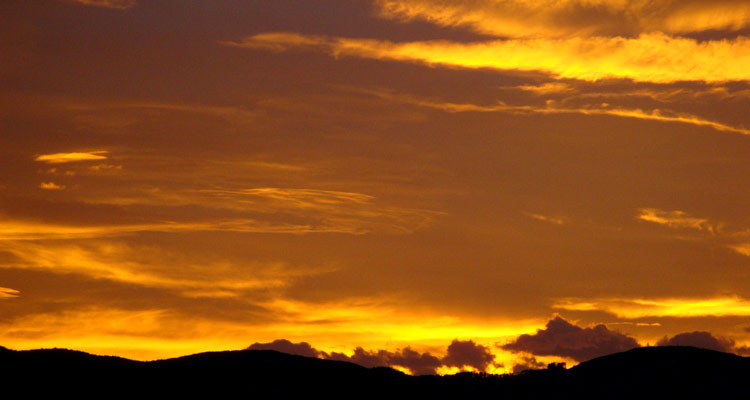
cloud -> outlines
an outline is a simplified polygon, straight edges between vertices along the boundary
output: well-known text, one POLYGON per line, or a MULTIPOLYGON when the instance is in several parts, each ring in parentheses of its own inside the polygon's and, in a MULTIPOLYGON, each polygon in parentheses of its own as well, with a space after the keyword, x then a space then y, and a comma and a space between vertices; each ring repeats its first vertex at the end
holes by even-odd
POLYGON ((667 226, 671 228, 684 228, 700 230, 705 230, 711 232, 715 232, 719 228, 718 224, 711 223, 708 219, 691 217, 687 213, 678 210, 672 211, 667 211, 651 208, 638 209, 639 212, 638 219, 667 226))
POLYGON ((433 375, 442 364, 439 358, 429 353, 420 353, 408 347, 391 352, 386 350, 370 351, 365 350, 361 347, 357 347, 351 357, 345 354, 336 352, 322 356, 325 358, 333 360, 352 362, 369 368, 376 367, 402 367, 408 369, 413 375, 433 375))
POLYGON ((504 71, 533 71, 545 73, 553 77, 593 81, 605 79, 628 79, 640 82, 666 83, 684 81, 724 82, 750 79, 750 38, 738 37, 733 39, 700 41, 689 38, 674 38, 658 32, 643 34, 637 37, 578 37, 559 39, 514 39, 464 43, 441 40, 406 42, 393 42, 384 40, 307 35, 285 32, 274 32, 249 36, 237 42, 228 41, 220 42, 225 45, 244 48, 279 51, 301 49, 324 52, 336 57, 346 56, 371 59, 421 63, 433 66, 473 69, 492 69, 504 71))
POLYGON ((470 367, 480 371, 484 371, 493 363, 495 356, 490 352, 488 347, 478 344, 471 340, 465 341, 460 341, 456 339, 448 346, 446 354, 442 361, 446 366, 459 368, 470 367))
POLYGON ((740 243, 742 244, 729 245, 728 247, 735 251, 735 252, 744 256, 746 256, 750 257, 750 243, 740 243))
POLYGON ((518 337, 514 341, 501 346, 502 349, 514 352, 524 352, 541 356, 557 356, 571 358, 577 361, 585 361, 596 357, 628 350, 640 346, 635 339, 618 332, 609 330, 605 325, 598 325, 592 328, 582 328, 572 324, 558 316, 548 322, 545 329, 540 329, 533 335, 525 334, 518 337))
POLYGON ((297 355, 316 358, 321 355, 321 352, 314 348, 307 342, 293 343, 291 341, 284 339, 280 339, 267 343, 255 343, 247 348, 249 350, 273 350, 289 354, 297 355))
POLYGON ((452 0, 376 0, 381 17, 404 21, 421 20, 448 27, 462 26, 484 34, 502 37, 555 37, 605 35, 633 35, 645 32, 664 32, 677 34, 713 30, 735 31, 750 25, 750 6, 745 2, 734 0, 718 0, 709 2, 697 0, 669 0, 657 2, 608 0, 476 0, 472 1, 452 0))
POLYGON ((356 363, 368 368, 379 367, 400 367, 408 369, 413 375, 428 375, 435 374, 437 369, 443 365, 438 357, 428 353, 420 353, 408 347, 394 351, 381 350, 373 351, 368 351, 360 347, 355 348, 351 356, 338 352, 327 353, 313 348, 308 342, 293 343, 283 338, 269 343, 256 343, 247 348, 251 350, 274 350, 290 354, 356 363))
POLYGON ((576 90, 569 85, 565 83, 559 82, 549 82, 539 85, 523 85, 515 87, 509 88, 506 87, 505 89, 515 89, 530 92, 538 96, 541 96, 553 94, 557 94, 574 92, 576 90))
POLYGON ((723 352, 734 352, 735 342, 732 340, 720 337, 714 337, 711 333, 703 331, 695 331, 693 332, 679 333, 670 338, 666 337, 666 336, 657 342, 657 346, 690 346, 712 350, 723 352))
POLYGON ((51 164, 69 163, 76 162, 107 159, 107 156, 103 155, 107 153, 107 151, 95 151, 93 152, 82 152, 62 153, 58 153, 42 155, 37 156, 34 160, 51 164))
POLYGON ((0 267, 47 272, 58 274, 78 274, 91 279, 111 281, 147 287, 173 290, 185 297, 219 298, 237 297, 250 292, 274 289, 288 286, 295 277, 312 275, 317 272, 291 269, 278 263, 258 264, 243 264, 243 268, 229 268, 220 261, 208 262, 196 262, 146 247, 134 247, 122 244, 99 241, 92 243, 58 243, 54 244, 25 240, 5 242, 0 241, 0 251, 12 257, 0 263, 0 267))
POLYGON ((214 231, 219 232, 296 234, 330 233, 363 234, 367 232, 357 227, 350 221, 340 224, 299 224, 279 222, 267 222, 250 219, 230 219, 205 222, 159 222, 151 224, 95 225, 62 225, 16 221, 0 221, 0 241, 23 240, 72 239, 85 239, 90 238, 124 236, 145 232, 185 233, 214 231))
POLYGON ((541 214, 531 213, 524 212, 523 215, 536 220, 553 224, 558 225, 564 225, 566 222, 565 218, 546 216, 541 214))
POLYGON ((42 182, 39 186, 40 189, 49 190, 60 190, 65 189, 65 186, 56 184, 53 182, 42 182))
POLYGON ((350 362, 370 368, 377 367, 398 367, 408 370, 414 375, 434 375, 442 367, 472 368, 483 372, 493 363, 495 356, 489 352, 489 348, 471 341, 463 341, 455 340, 448 346, 446 356, 440 358, 428 352, 421 353, 408 346, 394 351, 384 350, 366 350, 361 347, 356 347, 351 355, 338 352, 325 353, 314 348, 306 342, 294 343, 284 339, 266 343, 256 343, 247 348, 251 350, 275 350, 287 353, 333 360, 350 362))
MULTIPOLYGON (((217 189, 207 189, 172 191, 154 190, 131 195, 112 196, 108 194, 88 196, 87 202, 125 206, 132 205, 153 205, 170 206, 199 205, 206 208, 256 214, 257 221, 250 225, 266 225, 270 228, 276 226, 276 232, 297 233, 331 232, 354 234, 365 234, 373 232, 383 232, 395 234, 405 234, 412 233, 431 224, 434 218, 444 213, 435 211, 392 206, 380 204, 374 196, 361 193, 302 188, 259 187, 261 188, 217 189), (286 216, 286 223, 278 223, 278 217, 281 213, 286 216), (270 219, 274 222, 263 222, 270 219)), ((241 231, 243 224, 234 223, 230 220, 223 225, 234 226, 241 231)))
POLYGON ((725 296, 727 297, 704 298, 664 298, 660 299, 620 298, 578 299, 574 298, 560 299, 553 306, 554 308, 577 311, 604 311, 615 315, 620 318, 633 319, 647 317, 693 317, 712 316, 716 317, 723 316, 750 316, 750 300, 745 299, 738 296, 725 296))
POLYGON ((516 360, 516 362, 513 366, 512 373, 516 374, 526 370, 541 369, 545 367, 545 363, 538 361, 534 356, 523 356, 516 360))
POLYGON ((74 3, 85 6, 89 6, 121 10, 126 10, 133 7, 137 4, 136 0, 67 0, 74 3))
POLYGON ((20 291, 13 289, 4 287, 0 287, 0 299, 5 299, 18 297, 20 293, 20 291))
POLYGON ((670 112, 666 110, 656 109, 648 110, 612 107, 600 104, 577 108, 559 107, 552 103, 548 103, 544 106, 522 105, 511 105, 500 102, 489 105, 482 105, 466 103, 457 103, 433 101, 402 94, 398 94, 381 90, 366 90, 358 89, 359 92, 379 97, 385 100, 402 103, 439 110, 451 113, 468 112, 496 112, 521 115, 530 114, 568 114, 591 115, 603 115, 673 123, 681 123, 710 128, 721 131, 750 135, 750 129, 741 128, 702 118, 691 114, 670 112))

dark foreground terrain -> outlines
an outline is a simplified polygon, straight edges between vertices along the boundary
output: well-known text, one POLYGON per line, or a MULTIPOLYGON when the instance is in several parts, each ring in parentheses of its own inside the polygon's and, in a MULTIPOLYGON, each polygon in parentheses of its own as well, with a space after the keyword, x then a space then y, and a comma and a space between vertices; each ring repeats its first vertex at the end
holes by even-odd
POLYGON ((516 375, 491 375, 464 373, 450 376, 409 376, 388 368, 369 369, 350 363, 302 357, 271 351, 235 351, 204 353, 178 358, 148 362, 139 362, 121 358, 97 356, 81 352, 61 349, 22 351, 14 351, 0 348, 0 383, 5 394, 19 389, 20 398, 29 398, 35 394, 73 394, 80 398, 134 396, 145 398, 186 396, 195 397, 269 398, 268 395, 299 396, 321 395, 325 398, 427 398, 568 399, 711 398, 747 398, 750 393, 750 359, 730 354, 688 347, 647 347, 598 358, 569 369, 553 369, 529 371, 516 375))

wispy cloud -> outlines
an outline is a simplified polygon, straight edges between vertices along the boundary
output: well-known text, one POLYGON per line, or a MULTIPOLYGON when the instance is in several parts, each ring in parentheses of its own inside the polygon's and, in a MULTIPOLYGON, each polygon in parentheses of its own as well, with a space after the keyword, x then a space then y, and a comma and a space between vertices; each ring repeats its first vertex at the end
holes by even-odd
POLYGON ((72 225, 61 225, 12 221, 4 221, 0 223, 0 241, 6 240, 28 240, 79 239, 120 236, 143 232, 164 232, 169 233, 215 231, 254 233, 300 234, 315 233, 337 233, 360 234, 368 232, 357 228, 352 224, 343 224, 339 225, 329 224, 303 225, 281 222, 276 223, 259 221, 251 219, 228 219, 208 222, 167 222, 147 224, 101 225, 78 226, 72 225))
POLYGON ((592 115, 604 115, 672 123, 681 123, 710 128, 720 131, 750 135, 750 129, 736 127, 717 122, 704 119, 697 116, 683 113, 677 114, 657 109, 650 110, 619 108, 599 105, 585 108, 569 108, 556 106, 553 102, 544 106, 522 105, 511 105, 501 102, 489 105, 483 105, 467 103, 440 102, 381 90, 359 90, 360 92, 370 94, 391 101, 404 103, 453 113, 466 112, 498 112, 514 114, 569 114, 592 115))
POLYGON ((20 293, 20 291, 13 289, 4 287, 0 287, 0 299, 5 299, 18 297, 20 293))
POLYGON ((536 220, 553 224, 558 225, 564 225, 566 222, 565 218, 549 216, 535 213, 523 212, 523 215, 536 220))
POLYGON ((103 241, 80 243, 59 243, 53 244, 30 241, 0 242, 0 250, 13 256, 13 261, 1 263, 0 267, 7 268, 43 271, 58 274, 79 274, 92 279, 114 281, 148 287, 173 290, 187 297, 211 297, 215 298, 240 296, 249 291, 277 289, 288 286, 295 277, 318 274, 319 270, 301 270, 274 263, 261 264, 245 263, 240 267, 218 261, 211 263, 198 263, 176 258, 168 253, 154 254, 157 258, 145 262, 135 255, 147 252, 152 253, 157 250, 146 248, 136 248, 115 242, 103 241))
POLYGON ((107 151, 96 151, 92 152, 81 152, 59 153, 40 155, 35 158, 36 161, 52 164, 56 164, 77 162, 95 160, 102 160, 107 159, 106 155, 107 151))
POLYGON ((651 208, 638 209, 639 215, 636 217, 640 220, 655 223, 673 228, 684 228, 700 230, 705 230, 710 232, 714 232, 719 228, 719 224, 711 223, 708 219, 692 217, 682 211, 677 210, 671 211, 667 211, 651 208))
POLYGON ((448 27, 461 26, 481 33, 503 37, 555 37, 605 35, 635 35, 646 32, 665 32, 675 34, 713 30, 735 31, 750 25, 750 6, 745 2, 729 0, 704 1, 696 0, 669 0, 657 2, 606 0, 539 0, 535 1, 519 0, 476 0, 472 1, 448 0, 376 0, 381 17, 404 21, 421 20, 448 27))
POLYGON ((579 311, 603 311, 611 313, 621 318, 632 319, 647 317, 697 317, 714 316, 718 317, 729 316, 750 316, 750 300, 737 296, 726 296, 710 298, 666 298, 656 299, 634 298, 611 298, 581 299, 573 298, 561 299, 554 303, 553 307, 560 309, 579 311))
POLYGON ((59 185, 53 182, 42 182, 39 186, 40 189, 49 190, 60 190, 65 189, 65 185, 59 185))
POLYGON ((737 244, 727 246, 739 254, 750 257, 750 243, 740 243, 742 244, 737 244))
POLYGON ((89 196, 86 202, 102 204, 131 205, 161 205, 165 206, 198 205, 208 208, 227 210, 252 214, 252 224, 240 223, 236 224, 226 221, 215 225, 221 227, 240 229, 241 225, 264 226, 270 231, 285 232, 296 233, 331 232, 358 234, 364 234, 374 232, 402 234, 410 233, 430 225, 434 218, 443 214, 436 211, 403 207, 381 203, 373 196, 361 193, 303 188, 285 188, 264 187, 260 188, 224 188, 170 191, 154 190, 131 195, 111 196, 89 196), (282 212, 288 217, 284 223, 277 222, 278 218, 272 218, 275 222, 267 222, 269 217, 282 212))
POLYGON ((473 69, 484 68, 508 71, 536 71, 549 74, 554 77, 593 81, 611 78, 623 78, 635 81, 664 83, 680 81, 718 82, 750 79, 750 39, 743 37, 717 41, 698 41, 694 39, 671 37, 661 33, 650 33, 631 38, 621 37, 577 37, 561 39, 515 39, 465 43, 445 41, 393 42, 383 40, 318 36, 284 32, 274 32, 250 36, 236 42, 224 41, 224 45, 254 49, 280 51, 295 49, 305 49, 324 52, 336 57, 342 56, 421 63, 429 65, 473 69))
POLYGON ((137 0, 67 0, 80 5, 121 10, 126 10, 131 8, 137 5, 137 0))
POLYGON ((567 93, 575 91, 576 89, 567 84, 562 82, 549 82, 539 85, 523 85, 511 88, 530 92, 540 96, 554 94, 567 93))

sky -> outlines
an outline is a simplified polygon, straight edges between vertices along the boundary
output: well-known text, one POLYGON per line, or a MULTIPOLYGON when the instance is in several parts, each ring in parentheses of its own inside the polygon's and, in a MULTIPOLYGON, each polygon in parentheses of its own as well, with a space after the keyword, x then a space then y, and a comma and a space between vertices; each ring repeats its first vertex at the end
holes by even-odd
POLYGON ((14 349, 61 347, 146 360, 219 350, 273 348, 311 356, 390 366, 415 374, 468 370, 504 373, 561 361, 571 365, 598 356, 646 345, 685 344, 750 355, 750 6, 745 0, 538 0, 215 0, 5 0, 0 11, 0 345, 14 349))

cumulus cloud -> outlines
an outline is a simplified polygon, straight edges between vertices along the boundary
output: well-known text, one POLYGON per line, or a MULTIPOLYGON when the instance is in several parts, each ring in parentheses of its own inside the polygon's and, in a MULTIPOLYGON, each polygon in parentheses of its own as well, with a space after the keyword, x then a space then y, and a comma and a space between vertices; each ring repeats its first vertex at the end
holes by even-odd
POLYGON ((292 343, 291 341, 284 339, 280 339, 267 343, 260 343, 256 342, 247 348, 249 350, 273 350, 289 354, 298 355, 308 357, 320 357, 321 352, 314 348, 308 342, 292 343))
POLYGON ((603 325, 598 325, 592 328, 582 328, 571 323, 558 316, 548 322, 545 329, 540 329, 533 335, 525 334, 520 336, 514 341, 499 347, 512 352, 523 352, 543 356, 557 356, 571 358, 577 361, 584 361, 604 355, 625 351, 640 346, 635 339, 616 331, 612 331, 603 325))
POLYGON ((715 337, 710 332, 702 331, 691 332, 679 333, 670 338, 666 337, 666 336, 657 342, 657 346, 689 346, 724 352, 735 352, 735 344, 733 340, 721 337, 715 337))
POLYGON ((446 356, 443 359, 443 363, 447 366, 457 367, 461 368, 466 367, 471 367, 481 371, 485 371, 489 365, 493 363, 495 357, 486 346, 478 344, 473 341, 464 341, 454 340, 448 347, 446 356))

